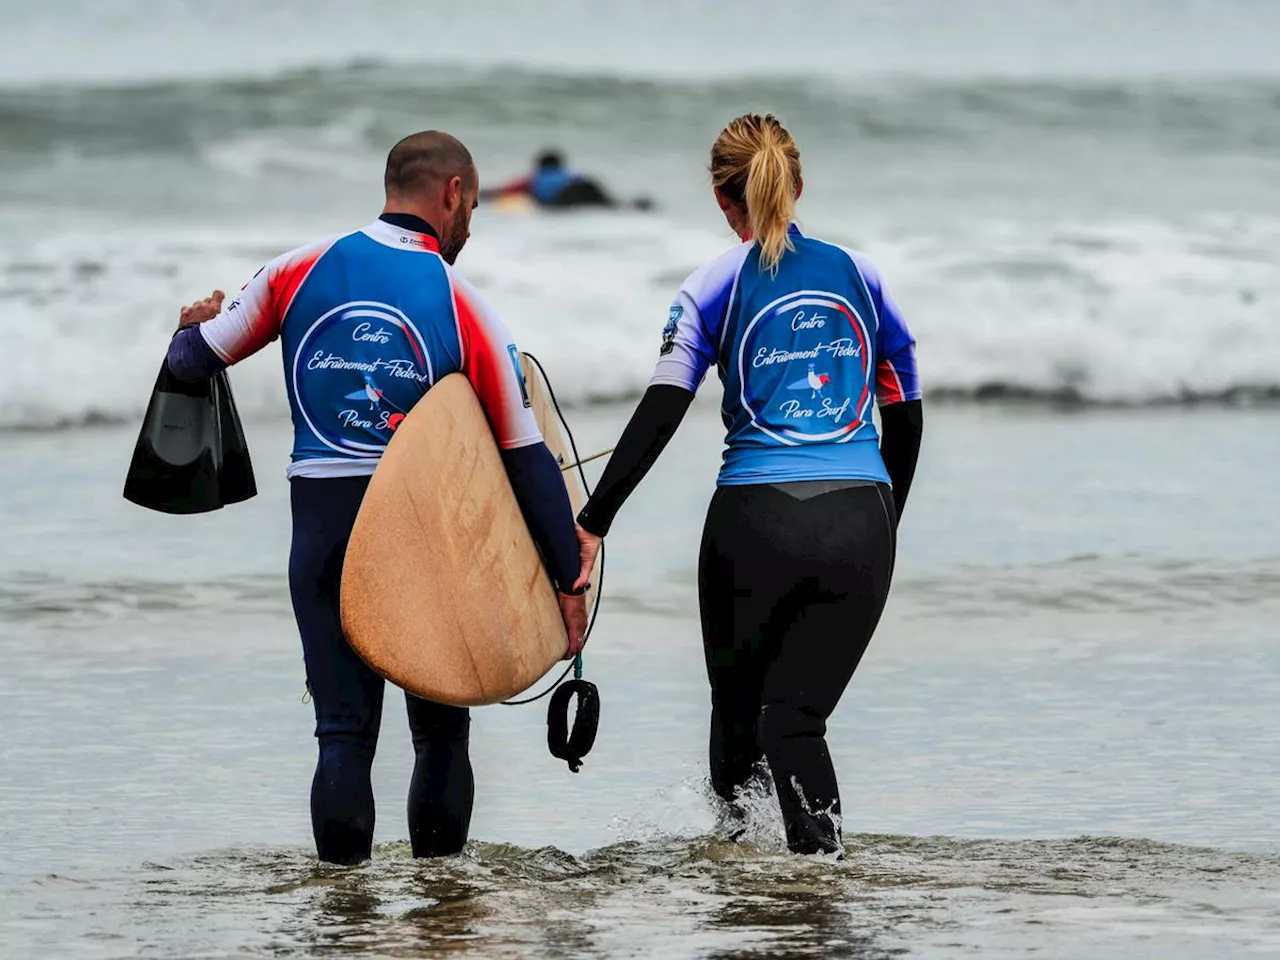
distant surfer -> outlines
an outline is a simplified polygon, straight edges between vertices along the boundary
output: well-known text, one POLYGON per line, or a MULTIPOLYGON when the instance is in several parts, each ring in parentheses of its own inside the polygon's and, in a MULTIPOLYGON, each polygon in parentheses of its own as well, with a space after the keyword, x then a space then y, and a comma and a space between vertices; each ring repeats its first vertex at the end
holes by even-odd
MULTIPOLYGON (((571 656, 581 648, 587 619, 585 598, 573 586, 580 573, 579 545, 561 470, 540 437, 519 372, 519 353, 503 322, 451 265, 466 242, 478 192, 478 175, 468 149, 448 134, 431 131, 407 136, 389 152, 385 172, 386 204, 378 220, 354 232, 310 244, 268 262, 226 306, 219 292, 182 310, 183 328, 171 342, 167 361, 175 376, 188 380, 206 378, 281 338, 294 431, 290 478, 293 527, 288 579, 315 710, 319 757, 311 792, 312 827, 321 860, 350 864, 370 857, 375 815, 370 773, 379 731, 385 682, 352 651, 341 631, 339 591, 345 548, 368 480, 397 425, 435 381, 459 371, 469 378, 489 421, 522 511, 557 586, 571 656)), ((468 753, 469 715, 466 709, 436 704, 409 695, 406 702, 416 757, 407 805, 414 856, 456 854, 467 839, 475 787, 468 753)))
POLYGON ((481 190, 481 199, 488 201, 514 197, 527 197, 541 207, 555 209, 594 207, 613 208, 623 206, 646 210, 652 208, 652 201, 646 198, 638 198, 627 203, 618 202, 593 178, 577 172, 567 166, 563 154, 557 150, 547 149, 535 156, 531 172, 494 188, 481 190))
POLYGON ((671 306, 654 375, 588 503, 577 518, 587 558, 678 426, 710 366, 716 365, 723 383, 727 449, 703 533, 698 577, 705 660, 711 687, 710 774, 715 792, 732 806, 764 758, 779 796, 790 849, 799 853, 840 852, 840 799, 825 738, 826 724, 869 643, 888 595, 896 547, 896 530, 913 476, 922 432, 922 414, 913 338, 873 264, 863 254, 803 235, 791 220, 803 186, 798 147, 776 117, 753 114, 737 118, 720 133, 710 153, 714 195, 730 227, 744 242, 690 275, 671 306), (872 402, 880 403, 882 436, 878 444, 872 402))

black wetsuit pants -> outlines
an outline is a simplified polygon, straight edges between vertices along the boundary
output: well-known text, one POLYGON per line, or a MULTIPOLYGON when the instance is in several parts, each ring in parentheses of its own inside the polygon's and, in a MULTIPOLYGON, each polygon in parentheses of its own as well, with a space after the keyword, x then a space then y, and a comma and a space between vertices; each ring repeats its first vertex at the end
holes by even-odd
MULTIPOLYGON (((370 776, 381 720, 385 682, 350 648, 341 629, 339 595, 344 554, 368 477, 297 479, 291 481, 293 533, 289 567, 290 592, 303 647, 307 681, 315 709, 319 756, 311 791, 312 824, 319 858, 332 863, 355 863, 370 857, 376 813, 370 776)), ((416 758, 409 792, 407 817, 414 856, 436 856, 457 853, 467 840, 475 786, 468 754, 469 715, 466 709, 440 705, 406 694, 408 716, 416 758)))
POLYGON ((803 853, 838 851, 840 804, 835 774, 825 739, 826 723, 865 651, 882 612, 889 591, 895 551, 896 516, 889 486, 866 483, 823 492, 828 486, 801 484, 722 486, 714 494, 706 520, 699 566, 700 609, 711 696, 710 766, 712 785, 719 796, 732 803, 762 757, 767 761, 779 797, 790 849, 803 853))

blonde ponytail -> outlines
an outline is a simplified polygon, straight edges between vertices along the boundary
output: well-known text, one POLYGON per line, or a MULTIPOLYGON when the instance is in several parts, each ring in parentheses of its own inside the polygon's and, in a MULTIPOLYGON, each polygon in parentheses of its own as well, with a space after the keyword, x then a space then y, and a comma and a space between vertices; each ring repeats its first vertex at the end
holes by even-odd
POLYGON ((713 184, 732 200, 744 205, 752 238, 760 245, 760 267, 775 273, 785 252, 795 250, 789 231, 794 214, 801 173, 799 151, 791 135, 774 115, 747 114, 731 121, 718 136, 711 151, 711 171, 713 184))

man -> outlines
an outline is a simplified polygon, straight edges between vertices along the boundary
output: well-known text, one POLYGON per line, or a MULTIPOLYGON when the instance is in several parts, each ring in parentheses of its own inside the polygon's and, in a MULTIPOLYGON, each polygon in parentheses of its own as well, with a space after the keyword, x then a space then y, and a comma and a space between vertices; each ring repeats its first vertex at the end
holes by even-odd
MULTIPOLYGON (((480 195, 485 199, 497 199, 518 196, 527 196, 540 206, 548 208, 597 207, 615 208, 621 205, 605 191, 596 180, 576 172, 567 167, 563 155, 558 151, 550 148, 535 156, 533 169, 530 174, 510 181, 498 187, 484 190, 480 195)), ((629 203, 633 208, 645 210, 652 208, 652 202, 646 198, 639 198, 629 203)))
MULTIPOLYGON (((287 390, 296 435, 289 469, 293 530, 289 570, 290 589, 316 714, 319 757, 311 792, 313 829, 319 857, 333 863, 356 863, 371 856, 375 805, 369 776, 379 731, 384 683, 349 647, 340 627, 339 588, 346 544, 367 483, 391 435, 412 406, 444 375, 458 370, 469 377, 489 421, 522 510, 558 589, 571 657, 581 649, 587 618, 585 599, 573 586, 580 573, 578 545, 566 489, 524 398, 515 346, 504 324, 451 266, 466 242, 479 188, 476 168, 464 144, 444 133, 430 130, 407 137, 390 150, 385 171, 386 206, 375 224, 286 253, 266 265, 224 309, 222 291, 181 311, 182 328, 171 343, 167 360, 174 375, 187 381, 210 376, 281 337, 287 390)), ((407 809, 414 856, 444 855, 459 852, 467 837, 475 785, 468 755, 469 711, 406 696, 416 758, 407 809)))

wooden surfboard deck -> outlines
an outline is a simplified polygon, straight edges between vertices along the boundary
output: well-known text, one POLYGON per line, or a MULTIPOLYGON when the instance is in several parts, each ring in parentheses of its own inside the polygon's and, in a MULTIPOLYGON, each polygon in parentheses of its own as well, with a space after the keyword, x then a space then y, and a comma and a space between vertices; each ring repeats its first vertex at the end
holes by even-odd
POLYGON ((342 623, 350 644, 375 671, 410 692, 437 702, 465 706, 497 703, 526 691, 564 655, 567 641, 553 587, 519 509, 482 409, 466 377, 452 373, 434 385, 398 426, 366 491, 347 549, 341 588, 342 623))

